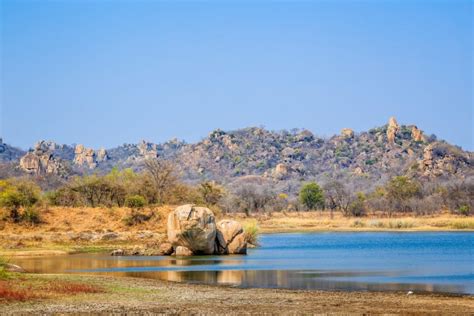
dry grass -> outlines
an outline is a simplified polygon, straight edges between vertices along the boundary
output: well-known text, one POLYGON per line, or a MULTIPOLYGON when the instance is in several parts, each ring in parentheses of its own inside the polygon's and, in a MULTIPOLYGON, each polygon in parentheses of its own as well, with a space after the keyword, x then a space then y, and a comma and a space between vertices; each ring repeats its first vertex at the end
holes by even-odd
POLYGON ((101 287, 96 285, 65 280, 51 279, 41 279, 33 277, 28 278, 12 274, 10 278, 0 281, 0 302, 23 301, 29 301, 39 299, 52 298, 76 295, 79 294, 86 294, 103 293, 106 291, 101 287))
MULTIPOLYGON (((120 248, 132 248, 139 246, 153 247, 160 244, 166 237, 167 216, 176 206, 169 205, 160 207, 146 208, 143 212, 152 215, 149 220, 130 226, 123 220, 130 216, 131 210, 127 208, 76 208, 52 207, 42 211, 43 224, 32 226, 15 224, 0 220, 0 255, 14 256, 23 255, 50 255, 80 252, 102 252, 120 248), (104 240, 100 238, 101 234, 112 231, 120 234, 120 238, 112 240, 104 240), (93 239, 81 239, 76 236, 83 233, 90 234, 98 234, 99 238, 93 239), (153 236, 147 239, 137 236, 144 231, 152 232, 153 236)), ((387 218, 382 213, 359 218, 345 217, 338 213, 334 213, 332 218, 328 212, 318 212, 275 212, 267 214, 259 214, 249 217, 239 213, 219 215, 217 219, 230 218, 242 222, 243 226, 249 228, 258 228, 259 233, 291 232, 332 231, 381 231, 385 230, 418 231, 474 230, 474 218, 458 216, 446 213, 429 216, 412 217, 400 214, 387 218)))
MULTIPOLYGON (((269 215, 261 215, 256 217, 261 233, 290 232, 298 231, 302 232, 317 231, 351 231, 358 230, 369 231, 392 230, 423 231, 464 230, 474 230, 474 218, 470 217, 463 217, 445 213, 432 216, 412 217, 401 215, 390 218, 374 215, 359 218, 345 217, 340 214, 334 214, 332 219, 329 214, 318 212, 276 212, 269 215)), ((256 220, 253 218, 246 218, 240 215, 236 215, 235 218, 245 223, 256 220)))

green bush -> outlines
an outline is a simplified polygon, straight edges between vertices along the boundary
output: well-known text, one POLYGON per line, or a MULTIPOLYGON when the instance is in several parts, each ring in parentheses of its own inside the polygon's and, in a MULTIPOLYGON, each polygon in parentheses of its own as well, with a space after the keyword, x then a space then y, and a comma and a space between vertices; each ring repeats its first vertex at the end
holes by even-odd
POLYGON ((131 214, 123 219, 123 221, 127 226, 131 226, 135 225, 140 224, 149 220, 153 217, 154 213, 146 214, 139 212, 135 209, 132 209, 131 214))
POLYGON ((468 216, 469 216, 470 212, 470 208, 469 205, 463 205, 459 207, 458 211, 461 215, 468 216))
POLYGON ((125 206, 131 208, 137 209, 142 208, 146 205, 146 200, 143 196, 137 195, 132 195, 134 196, 130 196, 126 197, 125 202, 125 206))
POLYGON ((0 180, 0 207, 6 208, 10 213, 10 218, 13 222, 17 222, 21 221, 20 210, 22 207, 26 208, 31 207, 39 201, 40 197, 40 190, 38 186, 32 182, 28 181, 18 180, 10 181, 12 180, 0 180))
POLYGON ((22 215, 22 221, 26 222, 30 224, 37 224, 41 223, 41 219, 40 215, 38 211, 32 207, 26 207, 22 215))
POLYGON ((304 184, 300 191, 299 196, 301 203, 309 209, 313 210, 317 208, 324 208, 325 201, 323 191, 319 185, 314 182, 304 184))
POLYGON ((257 246, 258 244, 258 239, 259 229, 256 221, 251 221, 253 222, 249 222, 244 225, 244 231, 245 241, 250 244, 257 246))

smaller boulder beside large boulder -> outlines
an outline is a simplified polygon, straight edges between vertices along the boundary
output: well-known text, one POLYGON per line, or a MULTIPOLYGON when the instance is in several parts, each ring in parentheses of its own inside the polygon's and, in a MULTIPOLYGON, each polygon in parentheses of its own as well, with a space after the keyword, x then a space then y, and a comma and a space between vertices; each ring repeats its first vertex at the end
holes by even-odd
POLYGON ((216 253, 223 254, 246 254, 247 248, 247 243, 245 239, 244 232, 242 225, 238 222, 233 220, 222 220, 217 223, 216 253))
POLYGON ((170 248, 169 246, 166 252, 169 253, 173 248, 175 256, 181 256, 219 254, 246 254, 247 248, 247 244, 242 225, 238 222, 233 220, 221 220, 216 226, 215 217, 212 211, 204 207, 197 207, 191 204, 178 206, 168 217, 167 231, 170 248))

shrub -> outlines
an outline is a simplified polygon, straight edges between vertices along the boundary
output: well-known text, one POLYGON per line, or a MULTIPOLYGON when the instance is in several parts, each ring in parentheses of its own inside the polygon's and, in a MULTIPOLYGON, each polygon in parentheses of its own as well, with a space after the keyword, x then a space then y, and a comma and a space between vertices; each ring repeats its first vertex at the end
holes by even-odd
POLYGON ((28 181, 20 180, 16 180, 12 181, 11 180, 7 181, 0 181, 0 207, 6 207, 10 212, 10 219, 17 223, 21 220, 20 211, 19 213, 21 207, 30 207, 39 201, 40 195, 40 190, 38 186, 32 182, 28 181))
POLYGON ((38 211, 32 207, 26 207, 22 215, 22 221, 26 222, 33 225, 41 223, 41 219, 40 215, 38 211))
POLYGON ((353 216, 359 217, 365 215, 366 211, 365 202, 366 198, 364 194, 361 192, 359 192, 355 201, 352 202, 349 206, 349 213, 353 216))
POLYGON ((253 220, 253 221, 245 223, 244 226, 244 231, 245 241, 250 244, 257 246, 258 244, 258 233, 259 229, 256 220, 253 220))
POLYGON ((307 207, 308 209, 313 210, 317 208, 324 208, 324 195, 322 190, 320 186, 314 182, 304 184, 300 191, 299 196, 301 203, 307 207))
POLYGON ((463 205, 459 207, 458 211, 461 215, 468 216, 469 216, 470 212, 470 208, 469 205, 463 205))
POLYGON ((142 208, 146 205, 146 201, 144 197, 139 195, 134 195, 126 197, 125 202, 125 206, 131 208, 138 209, 142 208))
POLYGON ((5 268, 7 261, 4 257, 0 256, 0 280, 3 279, 5 279, 9 277, 9 275, 5 268))
POLYGON ((200 184, 198 189, 200 194, 206 205, 216 205, 225 194, 225 191, 223 187, 217 184, 213 181, 207 181, 200 184))
POLYGON ((132 209, 130 215, 124 218, 123 221, 127 226, 131 226, 135 225, 140 224, 149 220, 154 216, 154 213, 152 212, 148 214, 143 213, 136 210, 137 209, 132 209))

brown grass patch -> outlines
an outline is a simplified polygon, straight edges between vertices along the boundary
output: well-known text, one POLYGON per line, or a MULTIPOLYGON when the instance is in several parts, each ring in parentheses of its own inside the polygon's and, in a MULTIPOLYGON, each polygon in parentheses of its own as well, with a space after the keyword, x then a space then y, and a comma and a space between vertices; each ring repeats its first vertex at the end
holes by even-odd
POLYGON ((40 290, 43 291, 52 293, 57 294, 63 294, 70 295, 88 293, 101 293, 105 292, 103 288, 93 285, 89 284, 69 282, 59 281, 52 281, 47 284, 40 287, 40 290))
POLYGON ((0 301, 25 301, 38 298, 41 297, 30 288, 19 288, 15 287, 11 281, 0 281, 0 301))

